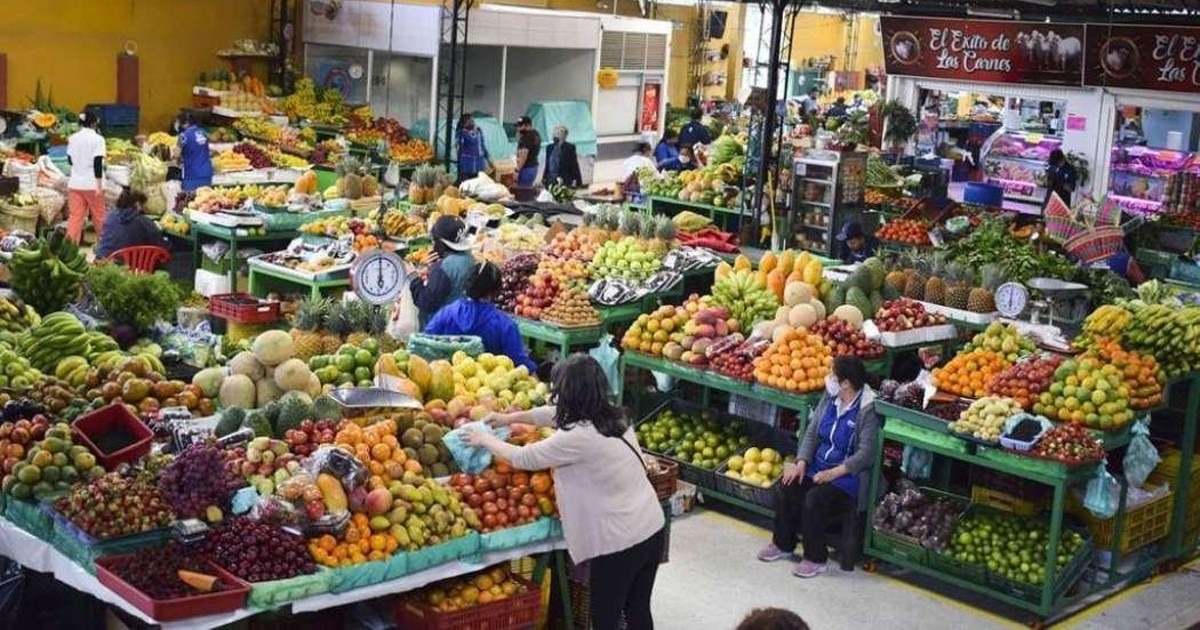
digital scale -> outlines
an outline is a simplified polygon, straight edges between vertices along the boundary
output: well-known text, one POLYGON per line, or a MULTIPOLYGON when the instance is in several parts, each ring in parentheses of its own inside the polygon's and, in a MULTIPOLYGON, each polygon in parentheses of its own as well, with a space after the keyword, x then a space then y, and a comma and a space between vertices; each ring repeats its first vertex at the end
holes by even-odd
POLYGON ((391 304, 398 300, 411 275, 408 267, 401 257, 392 252, 381 249, 372 249, 359 254, 350 271, 351 286, 358 297, 369 304, 376 305, 391 304))

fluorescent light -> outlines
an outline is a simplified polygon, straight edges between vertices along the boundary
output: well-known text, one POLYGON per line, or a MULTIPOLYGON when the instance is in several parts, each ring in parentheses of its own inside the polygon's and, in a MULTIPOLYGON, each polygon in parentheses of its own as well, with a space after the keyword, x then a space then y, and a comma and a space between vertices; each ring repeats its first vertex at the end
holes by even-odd
POLYGON ((994 18, 999 19, 1020 19, 1020 13, 1016 10, 1006 10, 982 8, 969 7, 966 12, 969 16, 994 18))
POLYGON ((1058 2, 1057 0, 1017 0, 1018 2, 1048 7, 1052 7, 1057 6, 1058 2))

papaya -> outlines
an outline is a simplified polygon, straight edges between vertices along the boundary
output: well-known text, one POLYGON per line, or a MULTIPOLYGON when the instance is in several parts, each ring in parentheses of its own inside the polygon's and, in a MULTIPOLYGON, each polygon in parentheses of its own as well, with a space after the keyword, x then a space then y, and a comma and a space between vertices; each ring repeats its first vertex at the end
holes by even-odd
POLYGON ((733 271, 733 267, 726 262, 722 261, 716 266, 714 274, 714 281, 719 281, 728 277, 733 271))
POLYGON ((733 267, 734 271, 750 271, 753 269, 749 259, 743 254, 739 254, 735 259, 733 267))
POLYGON ((766 252, 761 259, 759 265, 760 270, 766 273, 769 273, 777 268, 778 262, 777 255, 773 252, 766 252))
POLYGON ((430 364, 423 358, 414 354, 410 354, 408 362, 408 377, 419 389, 424 398, 430 393, 432 375, 430 364))
POLYGON ((428 393, 428 397, 434 399, 449 400, 453 398, 455 394, 454 370, 449 362, 442 360, 438 360, 431 363, 429 367, 431 372, 430 383, 428 393))
POLYGON ((795 254, 793 250, 787 249, 778 257, 777 269, 783 274, 785 278, 792 272, 795 260, 795 254))
POLYGON ((181 569, 176 572, 180 580, 199 591, 204 593, 211 592, 215 587, 218 580, 216 576, 209 575, 181 569))
POLYGON ((767 290, 775 295, 780 303, 784 302, 785 277, 779 269, 773 269, 766 274, 766 279, 765 286, 767 290))
POLYGON ((803 280, 809 284, 815 286, 820 285, 823 275, 823 266, 819 260, 810 260, 805 266, 803 272, 803 280))
POLYGON ((340 513, 348 511, 348 499, 344 489, 340 480, 333 476, 327 473, 321 473, 317 475, 316 483, 322 494, 323 501, 328 511, 332 513, 340 513))

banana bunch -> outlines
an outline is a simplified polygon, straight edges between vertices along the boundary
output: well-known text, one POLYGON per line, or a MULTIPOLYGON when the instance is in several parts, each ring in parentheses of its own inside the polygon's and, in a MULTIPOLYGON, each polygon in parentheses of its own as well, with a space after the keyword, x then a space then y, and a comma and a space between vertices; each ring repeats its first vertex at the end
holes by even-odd
POLYGON ((779 302, 775 295, 757 283, 753 273, 746 271, 736 271, 714 283, 711 293, 714 303, 728 309, 731 315, 745 326, 752 326, 760 321, 771 319, 776 313, 779 307, 779 302))
POLYGON ((244 155, 231 150, 227 150, 219 154, 213 161, 213 167, 218 172, 227 172, 251 170, 251 161, 244 155))
POLYGON ((41 380, 43 376, 41 372, 32 366, 28 358, 22 356, 12 348, 0 345, 0 387, 11 387, 17 389, 26 389, 41 380))
POLYGON ((51 314, 42 319, 41 323, 29 329, 18 338, 16 350, 23 356, 28 358, 31 365, 44 373, 53 373, 62 359, 71 355, 88 356, 91 352, 91 335, 74 315, 60 311, 51 314))
POLYGON ((40 316, 29 304, 20 304, 0 295, 0 330, 12 332, 20 332, 40 322, 40 316))
POLYGON ((17 295, 38 313, 45 314, 61 310, 68 304, 75 300, 88 269, 87 261, 79 251, 78 246, 57 229, 47 238, 41 238, 13 252, 9 265, 12 276, 11 284, 17 295))
POLYGON ((1125 348, 1149 353, 1154 355, 1167 378, 1173 379, 1200 368, 1200 307, 1177 308, 1161 304, 1146 304, 1135 301, 1128 304, 1133 310, 1132 318, 1123 331, 1122 344, 1125 348))
POLYGON ((386 235, 390 237, 401 238, 413 238, 421 236, 426 233, 424 222, 420 218, 412 216, 402 212, 391 211, 384 214, 382 224, 386 235))
POLYGON ((1110 304, 1101 306, 1088 315, 1084 323, 1082 338, 1089 340, 1104 338, 1119 339, 1125 329, 1133 318, 1132 314, 1124 308, 1110 304))

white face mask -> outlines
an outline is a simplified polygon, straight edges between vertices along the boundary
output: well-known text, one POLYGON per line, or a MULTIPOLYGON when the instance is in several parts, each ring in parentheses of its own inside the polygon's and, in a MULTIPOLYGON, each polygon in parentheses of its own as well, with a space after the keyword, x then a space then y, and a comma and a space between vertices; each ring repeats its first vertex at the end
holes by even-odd
POLYGON ((829 396, 837 396, 840 392, 840 384, 832 374, 826 377, 825 385, 826 391, 829 396))
POLYGON ((691 161, 689 157, 685 155, 681 155, 679 158, 680 163, 684 164, 688 164, 691 161))

